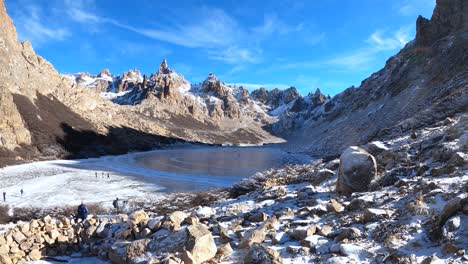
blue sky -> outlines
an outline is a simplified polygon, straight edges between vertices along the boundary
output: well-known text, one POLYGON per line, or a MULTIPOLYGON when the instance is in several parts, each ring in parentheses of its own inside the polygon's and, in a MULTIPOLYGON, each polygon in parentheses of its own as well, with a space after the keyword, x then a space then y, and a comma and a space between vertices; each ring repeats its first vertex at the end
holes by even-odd
POLYGON ((6 0, 7 10, 15 22, 20 40, 29 39, 37 52, 51 62, 60 73, 90 72, 95 74, 107 67, 116 75, 133 68, 138 68, 144 73, 149 74, 156 71, 162 58, 167 58, 170 67, 181 73, 192 83, 204 81, 209 72, 214 72, 223 82, 243 84, 251 89, 260 86, 285 88, 294 85, 303 95, 320 87, 324 93, 333 95, 352 85, 358 86, 363 79, 384 66, 386 60, 414 38, 416 17, 420 14, 430 18, 435 4, 435 0, 363 0, 357 1, 335 0, 313 0, 243 1, 238 0, 214 1, 178 1, 140 0, 130 1, 85 0, 6 0))

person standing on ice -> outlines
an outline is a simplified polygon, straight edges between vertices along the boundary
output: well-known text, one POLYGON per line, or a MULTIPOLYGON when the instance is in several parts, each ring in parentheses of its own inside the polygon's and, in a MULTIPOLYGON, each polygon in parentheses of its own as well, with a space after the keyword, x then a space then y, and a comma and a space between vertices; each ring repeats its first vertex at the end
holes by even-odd
POLYGON ((24 192, 23 188, 22 187, 20 191, 21 195, 22 197, 24 192))
POLYGON ((98 179, 98 173, 96 171, 95 174, 96 179, 98 179))
POLYGON ((86 220, 88 215, 88 210, 86 206, 85 206, 83 201, 82 201, 78 208, 77 213, 76 219, 78 220, 79 219, 86 220))
POLYGON ((110 179, 110 176, 108 172, 107 175, 107 179, 110 179))
POLYGON ((6 202, 6 192, 3 192, 3 201, 6 202))

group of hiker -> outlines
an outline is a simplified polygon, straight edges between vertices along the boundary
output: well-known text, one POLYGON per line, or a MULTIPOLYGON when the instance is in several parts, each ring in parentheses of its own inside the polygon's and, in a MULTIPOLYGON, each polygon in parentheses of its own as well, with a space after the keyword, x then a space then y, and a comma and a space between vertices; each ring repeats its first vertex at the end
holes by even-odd
MULTIPOLYGON (((101 172, 101 178, 104 178, 105 174, 104 172, 101 172)), ((98 179, 98 172, 95 172, 95 178, 98 179)), ((110 179, 110 175, 111 174, 107 173, 107 179, 110 179)))
MULTIPOLYGON (((77 220, 80 219, 84 220, 87 219, 88 215, 88 209, 82 200, 81 203, 78 207, 76 217, 77 220)), ((119 213, 121 209, 127 205, 128 201, 123 201, 121 200, 117 197, 112 203, 115 210, 119 213), (121 205, 122 203, 122 207, 121 205)))
MULTIPOLYGON (((2 195, 3 193, 3 202, 6 202, 6 195, 7 195, 6 191, 3 191, 2 195)), ((21 196, 23 196, 24 192, 23 188, 21 188, 20 191, 21 196)))

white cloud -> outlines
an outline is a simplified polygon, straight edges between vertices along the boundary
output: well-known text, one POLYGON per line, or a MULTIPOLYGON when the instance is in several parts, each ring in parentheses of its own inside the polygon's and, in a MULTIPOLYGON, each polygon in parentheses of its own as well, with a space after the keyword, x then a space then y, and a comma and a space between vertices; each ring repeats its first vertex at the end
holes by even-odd
POLYGON ((388 35, 384 35, 386 32, 382 30, 378 30, 371 34, 367 40, 368 46, 362 49, 349 54, 340 55, 325 62, 326 64, 331 65, 341 66, 346 68, 350 70, 353 70, 363 66, 365 66, 375 60, 378 53, 384 51, 395 51, 403 48, 406 43, 410 40, 410 26, 405 26, 400 28, 396 31, 388 35))
POLYGON ((61 41, 72 35, 68 28, 64 27, 60 27, 50 26, 50 23, 47 22, 48 20, 46 16, 40 8, 32 3, 30 3, 23 8, 14 10, 16 15, 14 20, 19 38, 21 40, 29 40, 36 47, 50 41, 61 41))

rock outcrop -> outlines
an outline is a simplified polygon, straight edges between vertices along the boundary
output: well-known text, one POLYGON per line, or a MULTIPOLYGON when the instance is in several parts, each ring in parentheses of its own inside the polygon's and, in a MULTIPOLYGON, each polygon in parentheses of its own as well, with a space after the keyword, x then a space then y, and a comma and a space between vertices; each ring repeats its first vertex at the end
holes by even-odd
POLYGON ((465 0, 437 0, 433 14, 430 20, 423 17, 419 16, 416 23, 416 32, 417 32, 415 41, 417 46, 430 46, 437 40, 460 30, 465 30, 468 26, 468 6, 465 0))

